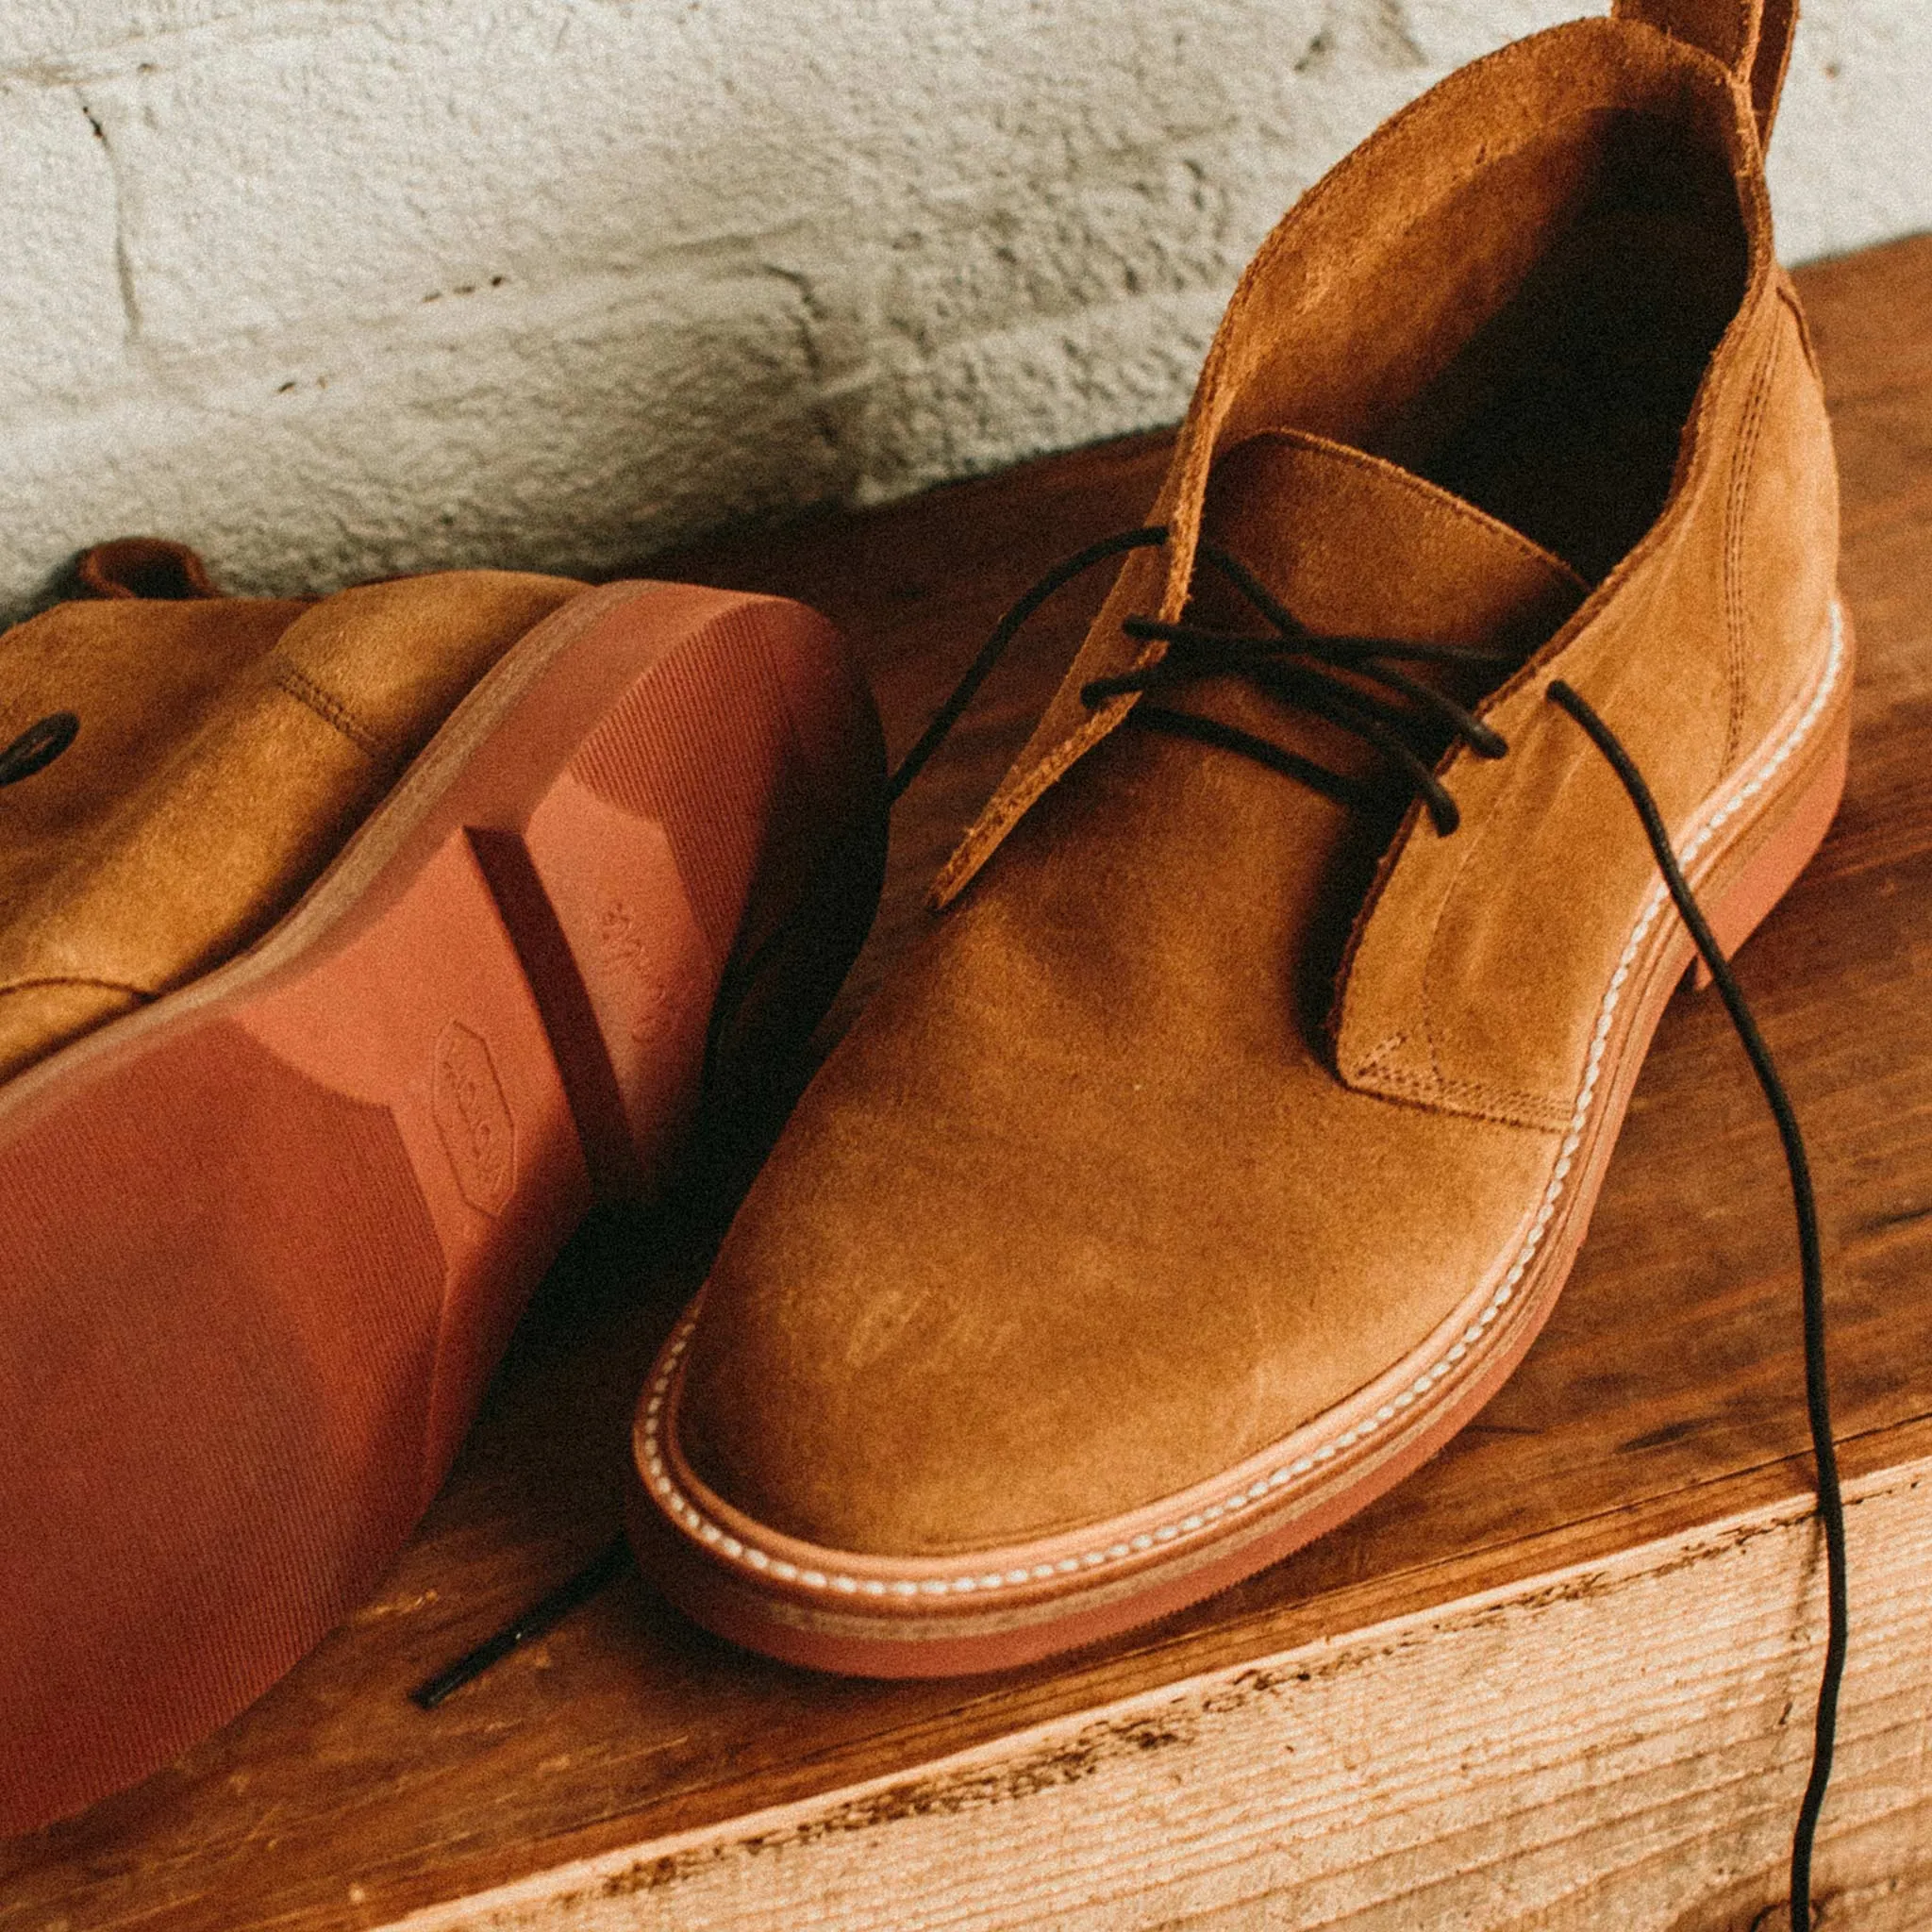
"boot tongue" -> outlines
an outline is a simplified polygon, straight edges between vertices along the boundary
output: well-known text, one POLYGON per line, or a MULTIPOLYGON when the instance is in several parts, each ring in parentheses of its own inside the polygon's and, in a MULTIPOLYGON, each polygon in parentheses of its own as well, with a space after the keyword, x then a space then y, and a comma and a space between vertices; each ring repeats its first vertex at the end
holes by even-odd
MULTIPOLYGON (((1319 636, 1357 636, 1499 651, 1518 662, 1543 642, 1580 605, 1589 588, 1570 567, 1476 507, 1379 458, 1302 432, 1279 431, 1255 436, 1219 459, 1209 490, 1205 536, 1241 561, 1304 625, 1319 636)), ((1252 628, 1256 618, 1208 586, 1218 574, 1198 563, 1194 579, 1201 601, 1213 598, 1216 617, 1252 628)), ((1430 678, 1426 665, 1404 663, 1410 675, 1430 678)), ((1493 686, 1507 672, 1480 680, 1493 686)))
MULTIPOLYGON (((1085 963, 1074 976, 1125 1011, 1162 1011, 1190 1054, 1239 1040, 1262 1064, 1289 1050, 1282 1017, 1293 1008, 1306 1050, 1316 1052, 1344 943, 1373 874, 1413 793, 1384 749, 1245 673, 1183 677, 1142 697, 1141 705, 1199 715, 1363 788, 1348 804, 1233 745, 1197 745, 1156 728, 1118 730, 1058 777, 989 891, 1051 907, 1050 944, 1078 945, 1085 963), (1285 967, 1292 976, 1293 999, 1281 1001, 1285 967)), ((1580 606, 1588 588, 1568 567, 1474 507, 1378 458, 1300 433, 1264 432, 1218 459, 1205 504, 1203 541, 1232 556, 1312 636, 1458 646, 1503 659, 1475 665, 1387 658, 1391 667, 1474 709, 1580 606)), ((1184 623, 1257 637, 1273 626, 1207 558, 1197 555, 1184 623)), ((1397 732, 1427 765, 1452 736, 1449 725, 1405 694, 1338 671, 1370 701, 1418 722, 1397 732)))
MULTIPOLYGON (((1495 652, 1506 662, 1469 668, 1396 658, 1390 666, 1474 709, 1576 610, 1590 588, 1568 565, 1483 510, 1393 463, 1309 433, 1286 429, 1260 432, 1216 458, 1203 511, 1202 537, 1241 563, 1316 638, 1366 638, 1495 652)), ((1090 681, 1127 671, 1142 648, 1119 629, 1119 589, 1096 625, 1026 748, 934 885, 932 904, 941 908, 957 895, 1035 800, 1078 764, 1101 736, 1081 693, 1090 681)), ((1263 692, 1250 679, 1224 675, 1161 692, 1160 705, 1208 716, 1349 777, 1369 777, 1386 761, 1363 738, 1263 692)), ((1252 635, 1269 628, 1258 611, 1197 554, 1185 621, 1252 635)), ((1160 598, 1143 565, 1144 611, 1151 616, 1160 598)), ((1334 807, 1307 800, 1321 824, 1339 824, 1334 807)))
MULTIPOLYGON (((1384 666, 1474 708, 1576 609, 1588 588, 1569 567, 1475 507, 1384 460, 1302 432, 1257 435, 1222 457, 1210 480, 1203 541, 1233 556, 1315 638, 1358 638, 1482 650, 1505 660, 1470 665, 1393 657, 1384 666)), ((1180 691, 1177 706, 1264 738, 1342 775, 1368 776, 1384 758, 1365 738, 1299 707, 1270 698, 1245 678, 1213 677, 1180 691)), ((1195 563, 1188 621, 1249 633, 1268 628, 1259 611, 1203 556, 1195 563)), ((1424 718, 1411 743, 1426 764, 1447 741, 1447 726, 1424 718)), ((1364 676, 1358 684, 1367 701, 1407 709, 1414 702, 1364 676)))

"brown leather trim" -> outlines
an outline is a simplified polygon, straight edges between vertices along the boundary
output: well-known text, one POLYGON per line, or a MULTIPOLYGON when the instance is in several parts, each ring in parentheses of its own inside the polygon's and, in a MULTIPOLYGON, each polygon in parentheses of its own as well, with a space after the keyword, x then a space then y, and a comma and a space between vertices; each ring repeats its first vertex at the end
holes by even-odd
POLYGON ((187 601, 219 598, 223 595, 200 556, 190 546, 159 537, 129 536, 104 542, 81 552, 75 569, 83 595, 98 599, 187 601))

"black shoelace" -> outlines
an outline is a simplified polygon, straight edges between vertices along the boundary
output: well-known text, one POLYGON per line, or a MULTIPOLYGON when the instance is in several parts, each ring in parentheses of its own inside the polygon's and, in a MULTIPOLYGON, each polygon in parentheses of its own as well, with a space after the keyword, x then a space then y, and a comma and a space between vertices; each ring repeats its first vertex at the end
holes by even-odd
MULTIPOLYGON (((1241 561, 1214 544, 1202 543, 1198 553, 1272 628, 1260 635, 1129 616, 1123 626, 1129 637, 1168 646, 1159 660, 1141 669, 1090 681, 1080 694, 1090 708, 1132 693, 1141 697, 1123 722, 1238 752, 1350 808, 1371 803, 1379 788, 1213 718, 1146 700, 1217 675, 1241 676, 1274 697, 1324 719, 1371 744, 1424 806, 1438 833, 1448 835, 1459 824, 1458 808, 1432 769, 1447 741, 1458 738, 1481 758, 1501 758, 1508 748, 1498 735, 1448 695, 1396 668, 1402 660, 1505 671, 1514 662, 1507 654, 1450 645, 1315 634, 1300 624, 1241 561)), ((1096 564, 1132 550, 1162 546, 1170 534, 1162 525, 1120 533, 1082 551, 1047 574, 1008 613, 889 783, 889 798, 896 801, 943 741, 1019 630, 1053 593, 1096 564)))
MULTIPOLYGON (((1379 639, 1325 637, 1304 627, 1236 558, 1205 542, 1198 553, 1272 628, 1257 635, 1129 616, 1123 627, 1134 639, 1166 643, 1166 653, 1150 666, 1088 682, 1080 696, 1091 708, 1129 694, 1141 699, 1122 721, 1248 757, 1346 807, 1382 797, 1382 789, 1218 720, 1148 701, 1205 677, 1233 675, 1353 734, 1380 753, 1389 777, 1420 800, 1439 836, 1453 835, 1460 815, 1433 769, 1446 744, 1459 741, 1483 758, 1506 756, 1506 741, 1462 706, 1395 667, 1404 660, 1508 671, 1516 661, 1504 654, 1379 639)), ((1810 1879, 1815 1834, 1831 1772, 1839 1695, 1848 1646, 1848 1600, 1844 1518, 1829 1407, 1822 1246, 1809 1166, 1795 1113, 1747 1003, 1687 879, 1651 791, 1628 753, 1587 701, 1564 681, 1555 680, 1546 694, 1583 729, 1617 775, 1638 815, 1667 890, 1718 990, 1775 1120, 1789 1171, 1800 1252, 1807 1402, 1826 1558, 1829 1635, 1816 1709, 1812 1763, 1791 1841, 1790 1916, 1791 1932, 1811 1932, 1810 1879)), ((1055 592, 1104 560, 1168 541, 1165 527, 1148 526, 1117 534, 1084 549, 1043 576, 1008 612, 889 782, 888 798, 895 802, 941 744, 1021 628, 1055 592)), ((629 1566, 623 1538, 506 1628, 410 1693, 427 1710, 529 1639, 542 1633, 629 1566)))
POLYGON ((1622 782, 1641 820, 1668 891, 1718 989, 1775 1121, 1789 1170, 1799 1243, 1807 1406, 1817 1480, 1818 1510, 1825 1541, 1828 1633, 1814 1721, 1813 1757, 1791 1842, 1790 1913, 1791 1932, 1811 1932, 1810 1882, 1816 1829, 1829 1781, 1835 1746, 1839 1697, 1850 1638, 1845 1522, 1829 1403, 1824 1266, 1815 1198, 1806 1148, 1796 1116, 1745 998, 1685 877, 1655 799, 1628 754, 1595 711, 1565 681, 1554 680, 1547 694, 1586 731, 1622 782))

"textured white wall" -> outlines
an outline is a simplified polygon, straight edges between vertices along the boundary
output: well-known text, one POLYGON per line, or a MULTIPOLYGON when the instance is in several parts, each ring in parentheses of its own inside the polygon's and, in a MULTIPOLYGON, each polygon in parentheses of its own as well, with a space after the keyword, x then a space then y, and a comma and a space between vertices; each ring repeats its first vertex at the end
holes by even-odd
MULTIPOLYGON (((1297 192, 1387 112, 1461 60, 1590 6, 1591 0, 0 0, 0 608, 20 608, 78 545, 128 529, 160 530, 199 543, 235 588, 291 589, 457 561, 609 568, 711 522, 827 497, 861 501, 1177 416, 1224 296, 1253 246, 1297 192)), ((1932 7, 1924 0, 1809 0, 1774 174, 1786 256, 1802 259, 1932 224, 1932 7)))

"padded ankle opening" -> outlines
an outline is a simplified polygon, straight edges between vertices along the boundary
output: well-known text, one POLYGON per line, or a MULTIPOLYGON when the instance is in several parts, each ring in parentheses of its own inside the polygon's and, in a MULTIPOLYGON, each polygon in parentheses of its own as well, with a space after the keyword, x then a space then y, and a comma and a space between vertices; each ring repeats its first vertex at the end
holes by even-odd
POLYGON ((1409 399, 1373 425, 1366 445, 1484 508, 1597 581, 1637 542, 1665 504, 1691 405, 1710 358, 1743 296, 1749 252, 1727 161, 1682 126, 1651 114, 1607 114, 1477 178, 1446 219, 1466 226, 1474 255, 1497 226, 1538 230, 1536 251, 1499 284, 1473 331, 1409 399), (1541 197, 1525 197, 1525 174, 1544 184, 1541 197))

